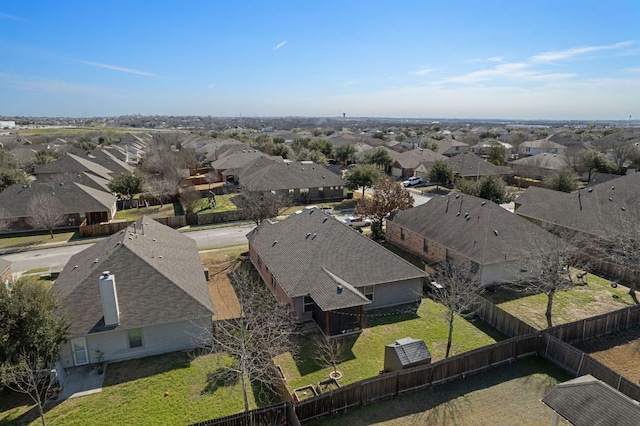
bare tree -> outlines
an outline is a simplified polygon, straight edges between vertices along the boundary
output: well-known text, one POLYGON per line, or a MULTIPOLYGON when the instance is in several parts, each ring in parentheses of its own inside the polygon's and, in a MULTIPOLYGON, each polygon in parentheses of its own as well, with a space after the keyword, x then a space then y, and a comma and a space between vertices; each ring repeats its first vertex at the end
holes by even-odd
POLYGON ((61 202, 56 198, 54 193, 49 194, 45 193, 38 193, 30 198, 27 208, 29 216, 29 222, 34 228, 45 229, 49 230, 52 239, 53 237, 53 229, 62 224, 63 220, 65 219, 64 208, 61 202))
POLYGON ((173 180, 167 177, 156 177, 152 179, 149 179, 146 186, 146 191, 159 200, 161 207, 168 199, 176 194, 178 189, 178 185, 177 180, 173 180))
POLYGON ((256 225, 260 225, 264 220, 275 217, 282 213, 286 207, 290 205, 292 201, 290 197, 280 193, 269 191, 255 191, 242 188, 241 193, 234 197, 232 201, 238 208, 244 212, 247 217, 256 223, 256 225))
POLYGON ((194 213, 199 203, 202 198, 200 192, 193 187, 190 186, 183 189, 179 196, 181 204, 183 208, 185 214, 194 213))
POLYGON ((317 335, 313 340, 313 350, 312 357, 321 367, 331 367, 333 371, 330 377, 335 379, 337 376, 337 365, 343 362, 347 359, 346 348, 346 343, 344 338, 337 337, 331 338, 319 335, 317 335))
POLYGON ((474 313, 476 302, 483 289, 480 279, 471 268, 466 268, 460 263, 454 260, 449 260, 438 269, 436 276, 437 281, 431 281, 431 290, 433 299, 442 304, 445 308, 444 316, 448 326, 448 335, 445 358, 449 357, 451 349, 454 327, 454 323, 456 316, 467 316, 474 313))
POLYGON ((578 268, 586 268, 586 257, 581 255, 583 244, 579 235, 568 231, 555 230, 555 236, 549 232, 532 233, 522 237, 531 240, 528 251, 521 253, 522 263, 518 266, 519 270, 513 272, 519 277, 511 285, 515 290, 530 294, 544 293, 547 297, 547 302, 545 314, 548 327, 552 327, 552 311, 554 299, 556 292, 570 290, 575 284, 571 277, 571 267, 578 268))
POLYGON ((229 275, 241 308, 240 318, 216 321, 213 330, 206 339, 210 346, 210 351, 220 357, 231 356, 235 361, 231 366, 220 362, 218 368, 209 374, 210 389, 214 389, 216 383, 232 384, 240 382, 242 387, 245 410, 249 411, 249 401, 248 397, 252 384, 258 384, 258 399, 264 399, 275 392, 280 381, 279 373, 273 361, 274 356, 287 352, 295 352, 295 345, 293 337, 294 327, 288 307, 279 305, 271 293, 248 266, 241 266, 229 275))

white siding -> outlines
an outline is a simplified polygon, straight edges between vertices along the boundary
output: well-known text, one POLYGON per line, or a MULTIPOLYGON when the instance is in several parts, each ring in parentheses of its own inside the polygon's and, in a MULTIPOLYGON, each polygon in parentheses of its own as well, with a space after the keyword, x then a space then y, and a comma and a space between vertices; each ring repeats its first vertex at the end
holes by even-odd
POLYGON ((403 169, 399 168, 392 167, 394 168, 391 169, 391 173, 393 177, 398 178, 402 177, 403 169))
POLYGON ((372 304, 365 305, 364 309, 368 310, 404 304, 420 300, 422 296, 422 279, 412 279, 414 280, 409 280, 385 284, 379 284, 374 286, 374 299, 372 304))
MULTIPOLYGON (((200 327, 194 322, 187 321, 146 327, 142 327, 142 338, 143 346, 138 348, 129 348, 128 330, 118 330, 92 334, 86 336, 90 364, 96 362, 96 350, 104 352, 104 361, 116 361, 137 358, 188 349, 202 345, 206 337, 204 333, 204 325, 212 323, 209 319, 200 321, 200 327)), ((66 342, 62 345, 60 359, 65 368, 74 366, 70 343, 66 342)))

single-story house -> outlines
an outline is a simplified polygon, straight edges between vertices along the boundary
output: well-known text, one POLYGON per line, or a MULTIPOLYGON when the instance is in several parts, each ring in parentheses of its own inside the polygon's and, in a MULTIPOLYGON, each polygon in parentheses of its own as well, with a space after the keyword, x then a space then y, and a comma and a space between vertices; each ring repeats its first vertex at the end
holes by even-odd
POLYGON ((107 180, 111 180, 111 179, 115 173, 111 170, 99 164, 92 161, 88 158, 84 158, 73 154, 68 153, 68 154, 54 162, 39 165, 35 165, 33 174, 38 178, 43 175, 52 174, 76 173, 81 172, 88 172, 107 180))
POLYGON ((548 138, 544 139, 531 141, 526 141, 520 144, 518 152, 520 156, 531 156, 544 153, 563 155, 567 154, 566 153, 566 146, 562 145, 558 143, 554 142, 548 138))
POLYGON ((61 216, 60 227, 76 227, 86 220, 87 224, 106 222, 112 219, 116 212, 116 195, 73 182, 36 182, 29 184, 15 184, 0 192, 0 206, 3 210, 3 217, 11 220, 10 229, 23 229, 32 227, 29 220, 32 215, 31 201, 39 197, 53 195, 58 202, 60 210, 52 213, 56 213, 61 216))
POLYGON ((104 362, 136 358, 196 347, 206 339, 214 310, 195 241, 148 217, 144 216, 125 229, 71 257, 51 289, 62 299, 62 311, 70 320, 69 340, 61 348, 61 363, 65 368, 97 362, 100 353, 104 362))
POLYGON ((401 153, 395 155, 395 159, 391 165, 391 173, 393 177, 404 179, 416 175, 417 170, 420 166, 424 170, 428 170, 435 161, 440 160, 447 160, 448 157, 445 156, 424 148, 417 148, 412 150, 401 153))
POLYGON ((453 138, 445 138, 436 141, 438 148, 434 151, 437 153, 443 155, 447 157, 451 157, 465 152, 469 149, 469 145, 463 142, 457 140, 453 138))
POLYGON ((425 269, 432 272, 440 262, 453 259, 467 266, 471 272, 478 275, 482 285, 487 286, 511 281, 518 278, 526 271, 535 271, 535 265, 527 265, 531 260, 525 259, 524 252, 533 255, 545 244, 551 243, 556 237, 543 229, 525 220, 490 201, 469 195, 457 194, 432 198, 428 203, 409 209, 393 213, 386 221, 387 241, 424 259, 427 265, 425 269))
POLYGON ((513 174, 513 171, 507 167, 502 166, 498 166, 474 154, 467 152, 453 156, 446 161, 451 165, 454 172, 454 176, 458 178, 476 180, 483 176, 494 175, 505 178, 513 174))
POLYGON ((529 156, 507 163, 515 175, 528 178, 542 180, 554 173, 569 167, 569 163, 567 159, 564 155, 547 153, 542 153, 530 156, 529 156))
POLYGON ((266 221, 247 234, 251 262, 258 271, 263 281, 282 305, 290 305, 294 319, 299 321, 314 320, 326 336, 331 336, 360 331, 364 326, 364 313, 371 310, 409 304, 420 300, 425 273, 387 249, 318 209, 308 209, 279 222, 266 221))
POLYGON ((576 426, 594 426, 598 425, 635 426, 640 424, 640 404, 611 386, 588 374, 559 384, 542 398, 542 402, 554 411, 550 424, 557 425, 559 417, 576 426))

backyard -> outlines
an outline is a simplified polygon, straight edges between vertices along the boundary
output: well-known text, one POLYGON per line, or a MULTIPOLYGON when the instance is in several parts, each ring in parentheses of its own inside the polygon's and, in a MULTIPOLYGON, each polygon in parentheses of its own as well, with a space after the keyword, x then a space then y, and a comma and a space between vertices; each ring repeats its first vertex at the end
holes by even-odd
MULTIPOLYGON (((552 321, 554 326, 579 320, 620 309, 636 304, 628 293, 628 288, 622 286, 612 287, 611 282, 592 274, 586 274, 586 285, 577 285, 567 291, 557 291, 554 297, 552 312, 552 321)), ((517 317, 523 321, 540 330, 547 328, 545 313, 547 298, 545 294, 528 295, 505 288, 501 288, 495 291, 485 293, 484 296, 502 309, 517 317)))
MULTIPOLYGON (((512 364, 504 365, 483 373, 427 390, 403 396, 357 409, 351 410, 344 414, 310 423, 316 426, 349 425, 353 426, 368 425, 409 425, 413 424, 434 425, 530 425, 551 424, 553 411, 539 400, 558 383, 572 378, 554 365, 536 357, 530 357, 512 364)), ((565 425, 570 424, 561 420, 558 424, 565 425)))

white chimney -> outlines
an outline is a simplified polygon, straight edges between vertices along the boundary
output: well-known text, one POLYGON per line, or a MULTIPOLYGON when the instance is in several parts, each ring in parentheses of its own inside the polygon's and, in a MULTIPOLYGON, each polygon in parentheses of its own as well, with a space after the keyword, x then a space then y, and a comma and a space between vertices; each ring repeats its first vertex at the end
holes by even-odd
POLYGON ((101 296, 104 318, 105 326, 117 325, 120 323, 119 318, 119 311, 116 288, 115 277, 107 271, 104 271, 99 279, 100 292, 101 296))

